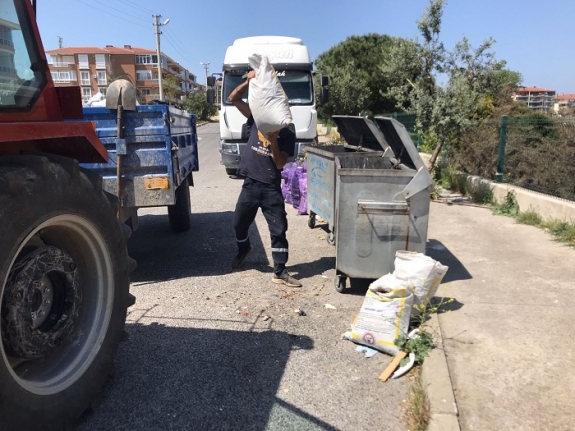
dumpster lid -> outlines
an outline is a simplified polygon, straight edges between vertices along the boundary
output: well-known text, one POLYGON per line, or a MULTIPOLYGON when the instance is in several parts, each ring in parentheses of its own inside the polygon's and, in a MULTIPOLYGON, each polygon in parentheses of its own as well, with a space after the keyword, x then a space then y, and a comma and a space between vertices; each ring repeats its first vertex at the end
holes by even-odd
POLYGON ((385 141, 384 136, 374 123, 367 118, 360 116, 334 115, 332 117, 337 126, 338 131, 347 143, 347 147, 358 149, 360 147, 365 150, 380 151, 384 151, 390 147, 385 141))
POLYGON ((425 165, 418 151, 409 134, 403 124, 392 118, 381 116, 376 116, 374 119, 384 137, 385 142, 392 148, 396 158, 400 160, 405 165, 413 169, 419 169, 425 165))

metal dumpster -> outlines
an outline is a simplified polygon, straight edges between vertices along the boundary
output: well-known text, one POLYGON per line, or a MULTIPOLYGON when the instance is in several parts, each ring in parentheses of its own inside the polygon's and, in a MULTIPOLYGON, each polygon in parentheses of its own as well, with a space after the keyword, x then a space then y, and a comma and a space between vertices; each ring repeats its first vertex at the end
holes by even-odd
MULTIPOLYGON (((336 210, 335 202, 336 190, 336 158, 348 157, 365 159, 371 157, 382 157, 387 149, 388 154, 392 154, 388 145, 379 141, 375 135, 381 135, 375 124, 369 120, 348 125, 342 124, 337 126, 347 128, 341 135, 346 137, 346 145, 328 145, 308 147, 306 150, 307 156, 308 183, 307 188, 308 199, 309 227, 314 229, 317 215, 327 222, 329 231, 328 242, 333 245, 335 241, 335 232, 336 210), (353 130, 348 128, 354 126, 353 130)), ((341 116, 333 116, 337 123, 341 116)))
POLYGON ((375 279, 393 270, 393 262, 397 250, 425 251, 431 190, 433 182, 410 137, 403 125, 391 118, 377 117, 375 123, 364 117, 344 116, 334 116, 339 132, 348 144, 343 149, 335 150, 331 148, 308 148, 308 209, 328 221, 333 241, 336 247, 336 275, 334 283, 338 292, 345 292, 348 278, 375 279))

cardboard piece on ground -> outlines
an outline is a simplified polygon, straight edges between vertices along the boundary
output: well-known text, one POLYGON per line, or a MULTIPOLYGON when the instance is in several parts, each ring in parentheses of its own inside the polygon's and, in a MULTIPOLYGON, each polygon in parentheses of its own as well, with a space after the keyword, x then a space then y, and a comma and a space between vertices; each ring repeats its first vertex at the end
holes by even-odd
POLYGON ((384 371, 379 377, 379 379, 383 382, 387 381, 392 374, 400 364, 401 360, 407 356, 407 353, 404 351, 400 351, 394 358, 387 368, 384 371))

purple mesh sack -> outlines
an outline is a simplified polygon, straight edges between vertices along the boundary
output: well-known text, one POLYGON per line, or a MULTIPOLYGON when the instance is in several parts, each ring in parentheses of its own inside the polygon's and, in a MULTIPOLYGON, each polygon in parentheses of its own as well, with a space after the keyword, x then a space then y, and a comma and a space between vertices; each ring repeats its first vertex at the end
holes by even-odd
POLYGON ((307 173, 304 171, 299 179, 300 197, 300 203, 298 209, 298 215, 302 215, 307 214, 307 173))
POLYGON ((297 166, 294 171, 293 175, 290 182, 290 188, 292 200, 292 205, 297 209, 299 208, 300 200, 300 194, 299 179, 303 174, 303 166, 297 166))

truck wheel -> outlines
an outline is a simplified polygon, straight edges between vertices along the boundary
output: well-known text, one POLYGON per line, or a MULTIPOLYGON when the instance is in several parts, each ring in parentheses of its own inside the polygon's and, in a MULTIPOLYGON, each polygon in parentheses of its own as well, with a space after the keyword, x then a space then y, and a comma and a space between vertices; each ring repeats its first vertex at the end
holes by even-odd
POLYGON ((0 333, 0 416, 3 430, 58 430, 70 428, 81 414, 96 407, 102 387, 112 373, 114 359, 120 342, 125 336, 126 308, 133 304, 133 297, 129 293, 129 273, 135 266, 127 254, 125 239, 131 231, 119 223, 113 208, 115 198, 102 192, 101 181, 82 171, 75 160, 54 156, 15 156, 0 158, 0 276, 0 333))
POLYGON ((168 206, 168 214, 170 226, 174 232, 181 232, 189 230, 191 227, 191 205, 188 178, 186 177, 182 182, 175 192, 176 204, 168 206))
POLYGON ((233 168, 226 168, 226 174, 230 176, 236 176, 237 174, 237 169, 233 168))

